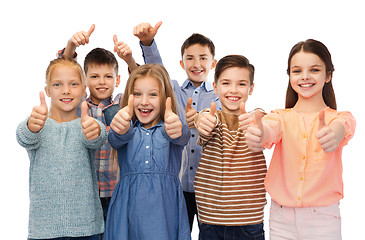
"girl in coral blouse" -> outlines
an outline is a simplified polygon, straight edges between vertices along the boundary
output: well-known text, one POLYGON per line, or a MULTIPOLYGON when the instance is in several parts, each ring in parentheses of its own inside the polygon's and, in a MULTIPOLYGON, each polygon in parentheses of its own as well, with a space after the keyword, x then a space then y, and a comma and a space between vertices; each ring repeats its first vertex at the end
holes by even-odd
POLYGON ((247 130, 246 137, 247 144, 252 151, 261 151, 263 147, 270 148, 275 144, 275 148, 265 181, 265 186, 272 199, 270 214, 270 239, 341 239, 341 221, 339 207, 339 202, 343 197, 342 164, 341 154, 343 148, 353 136, 356 124, 351 112, 337 111, 336 100, 332 85, 333 66, 330 53, 325 45, 318 41, 310 39, 299 43, 293 47, 289 55, 287 72, 289 76, 289 80, 286 98, 286 108, 273 111, 261 119, 261 114, 248 114, 240 120, 242 127, 247 130))

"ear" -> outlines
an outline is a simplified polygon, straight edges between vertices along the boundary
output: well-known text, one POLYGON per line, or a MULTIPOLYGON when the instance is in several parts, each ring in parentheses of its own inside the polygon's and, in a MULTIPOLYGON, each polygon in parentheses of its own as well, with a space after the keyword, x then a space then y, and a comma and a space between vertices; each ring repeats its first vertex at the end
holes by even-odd
POLYGON ((117 88, 119 86, 120 82, 120 75, 118 75, 116 79, 115 87, 117 88))
POLYGON ((331 81, 332 77, 332 72, 329 71, 326 77, 326 79, 325 83, 329 83, 331 81))
POLYGON ((218 90, 216 82, 214 80, 213 84, 213 88, 216 95, 218 95, 218 90))
POLYGON ((254 89, 254 82, 250 87, 249 91, 249 95, 251 95, 254 89))
POLYGON ((83 97, 86 93, 86 85, 84 85, 82 91, 82 95, 83 97))
POLYGON ((44 90, 48 98, 49 97, 50 97, 48 86, 45 86, 44 90))
POLYGON ((183 60, 180 60, 180 65, 185 71, 185 66, 183 60))
POLYGON ((210 69, 214 69, 216 67, 217 61, 215 58, 213 61, 210 69))

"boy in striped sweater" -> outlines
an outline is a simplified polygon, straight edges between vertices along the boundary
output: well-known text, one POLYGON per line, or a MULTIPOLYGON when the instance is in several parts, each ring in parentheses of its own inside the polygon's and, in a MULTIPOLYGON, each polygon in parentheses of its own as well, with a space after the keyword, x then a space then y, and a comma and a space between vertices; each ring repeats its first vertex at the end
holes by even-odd
MULTIPOLYGON (((199 239, 207 239, 211 240, 220 239, 264 239, 263 221, 264 217, 264 207, 266 203, 266 194, 264 184, 264 180, 266 173, 266 164, 263 152, 253 153, 248 149, 245 138, 245 133, 240 127, 240 115, 245 113, 245 103, 249 95, 251 95, 254 87, 253 81, 254 77, 254 66, 249 63, 248 59, 240 55, 230 55, 223 58, 217 63, 213 85, 215 93, 219 96, 222 106, 222 111, 217 110, 213 101, 211 107, 202 111, 195 119, 196 127, 199 133, 198 144, 203 147, 203 152, 196 175, 194 183, 199 219, 199 239)), ((253 114, 262 114, 259 110, 253 114)))

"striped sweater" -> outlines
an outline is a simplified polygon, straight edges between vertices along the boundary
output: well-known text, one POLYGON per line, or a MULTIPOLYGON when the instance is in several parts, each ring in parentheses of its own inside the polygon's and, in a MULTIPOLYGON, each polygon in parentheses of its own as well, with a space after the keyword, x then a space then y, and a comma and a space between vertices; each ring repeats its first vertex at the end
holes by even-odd
POLYGON ((238 116, 221 112, 217 110, 218 124, 209 136, 199 135, 197 143, 203 147, 203 152, 195 178, 194 184, 198 209, 199 221, 208 224, 216 225, 235 226, 257 224, 263 222, 264 216, 264 207, 266 204, 266 194, 264 185, 264 181, 266 173, 266 164, 264 156, 262 152, 254 153, 250 152, 245 141, 245 136, 243 132, 239 127, 238 116))

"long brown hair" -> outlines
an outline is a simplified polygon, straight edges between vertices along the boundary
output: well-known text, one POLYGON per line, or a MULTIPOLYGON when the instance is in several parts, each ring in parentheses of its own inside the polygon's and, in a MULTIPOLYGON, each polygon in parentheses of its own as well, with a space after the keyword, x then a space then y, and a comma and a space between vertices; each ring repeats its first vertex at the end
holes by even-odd
MULTIPOLYGON (((322 93, 322 96, 326 105, 331 108, 336 110, 337 108, 336 100, 335 95, 332 84, 332 76, 335 69, 332 62, 331 55, 329 51, 325 45, 319 41, 311 39, 307 39, 309 40, 298 42, 291 50, 288 59, 288 64, 287 73, 290 78, 290 66, 292 57, 297 53, 301 51, 314 54, 318 56, 324 63, 326 68, 327 76, 331 76, 331 80, 324 85, 322 93)), ((290 108, 294 107, 298 100, 298 95, 293 89, 291 85, 289 79, 286 95, 286 99, 285 108, 290 108)))
MULTIPOLYGON (((159 82, 161 99, 160 100, 160 112, 158 121, 163 120, 165 115, 166 101, 167 97, 171 97, 171 101, 172 111, 177 115, 177 104, 169 75, 165 68, 159 64, 146 64, 139 67, 132 72, 126 84, 125 92, 124 92, 122 100, 121 107, 122 108, 128 105, 128 101, 129 95, 134 93, 134 83, 136 79, 146 77, 150 77, 155 79, 159 82)), ((137 119, 134 113, 132 119, 133 122, 137 119)))

